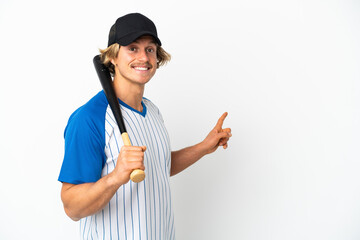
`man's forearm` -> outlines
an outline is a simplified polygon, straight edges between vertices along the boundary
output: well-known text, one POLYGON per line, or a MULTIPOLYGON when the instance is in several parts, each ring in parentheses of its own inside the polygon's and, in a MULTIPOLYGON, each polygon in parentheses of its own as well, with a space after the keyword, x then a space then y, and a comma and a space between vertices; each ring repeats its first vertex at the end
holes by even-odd
POLYGON ((171 152, 171 159, 172 157, 171 164, 171 171, 170 175, 172 176, 184 170, 196 162, 200 159, 205 155, 206 155, 206 151, 202 145, 202 143, 176 151, 171 152))
POLYGON ((110 172, 110 174, 100 179, 96 182, 92 183, 87 183, 75 185, 76 184, 63 183, 61 192, 61 196, 66 214, 73 220, 76 221, 82 218, 93 214, 105 207, 113 196, 121 184, 116 182, 110 172))

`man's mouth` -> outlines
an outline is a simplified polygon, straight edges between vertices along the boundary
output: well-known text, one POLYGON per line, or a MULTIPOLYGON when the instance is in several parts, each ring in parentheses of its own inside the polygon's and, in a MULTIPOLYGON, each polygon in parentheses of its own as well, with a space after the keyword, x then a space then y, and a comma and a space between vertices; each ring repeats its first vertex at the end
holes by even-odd
POLYGON ((146 71, 150 69, 152 67, 148 66, 132 66, 132 68, 136 69, 134 70, 142 71, 146 71))

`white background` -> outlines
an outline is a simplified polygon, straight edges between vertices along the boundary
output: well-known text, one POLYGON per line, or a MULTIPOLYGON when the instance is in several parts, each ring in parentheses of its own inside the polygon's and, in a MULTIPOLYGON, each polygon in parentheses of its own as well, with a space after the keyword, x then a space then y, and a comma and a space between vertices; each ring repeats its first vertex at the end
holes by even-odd
POLYGON ((101 89, 92 61, 99 48, 106 47, 109 28, 118 17, 130 12, 141 12, 155 22, 164 47, 173 57, 171 62, 159 70, 147 87, 145 95, 159 106, 165 119, 174 150, 196 143, 204 138, 224 111, 230 112, 224 127, 231 127, 233 134, 228 151, 221 150, 206 157, 184 172, 172 178, 172 193, 174 202, 177 239, 310 240, 360 240, 360 33, 360 2, 355 0, 295 0, 151 1, 79 1, 1 0, 0 5, 0 96, 1 100, 0 239, 78 239, 78 225, 65 216, 60 198, 60 184, 57 180, 64 152, 63 132, 69 115, 101 89))

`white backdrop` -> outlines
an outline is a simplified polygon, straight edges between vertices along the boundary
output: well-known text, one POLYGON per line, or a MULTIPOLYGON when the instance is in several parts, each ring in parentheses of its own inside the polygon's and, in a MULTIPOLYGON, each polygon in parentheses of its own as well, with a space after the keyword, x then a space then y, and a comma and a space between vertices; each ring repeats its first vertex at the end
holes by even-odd
POLYGON ((0 239, 78 239, 78 225, 65 216, 60 198, 60 184, 57 180, 64 152, 63 131, 70 114, 101 89, 91 60, 99 48, 106 47, 108 31, 116 18, 130 12, 141 12, 155 21, 165 49, 172 54, 173 59, 168 65, 160 69, 147 87, 145 95, 159 106, 165 119, 174 150, 196 143, 204 138, 224 111, 230 112, 224 127, 232 127, 233 135, 227 151, 221 150, 205 158, 184 172, 172 178, 172 194, 174 202, 177 239, 310 240, 351 240, 360 239, 360 39, 360 2, 355 0, 286 0, 160 1, 82 1, 0 0, 0 52, 1 106, 0 239))

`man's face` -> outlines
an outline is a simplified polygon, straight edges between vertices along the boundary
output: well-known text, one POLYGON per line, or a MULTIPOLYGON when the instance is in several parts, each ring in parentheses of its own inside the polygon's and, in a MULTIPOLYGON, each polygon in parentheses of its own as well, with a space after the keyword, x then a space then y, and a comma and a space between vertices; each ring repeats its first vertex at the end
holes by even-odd
POLYGON ((117 58, 112 62, 115 66, 115 75, 123 80, 129 81, 132 83, 143 85, 147 83, 154 75, 156 71, 157 67, 157 53, 156 55, 157 48, 156 44, 151 36, 143 36, 127 46, 120 46, 119 52, 117 58))

